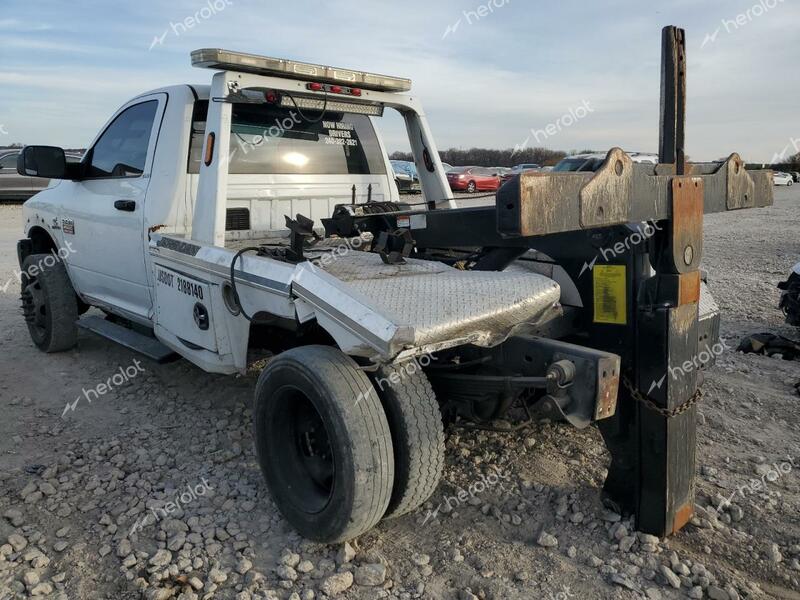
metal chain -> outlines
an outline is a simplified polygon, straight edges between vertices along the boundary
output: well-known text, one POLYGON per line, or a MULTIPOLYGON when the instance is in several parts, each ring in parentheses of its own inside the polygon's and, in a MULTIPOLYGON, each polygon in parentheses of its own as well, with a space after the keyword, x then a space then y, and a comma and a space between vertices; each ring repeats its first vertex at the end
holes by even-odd
POLYGON ((641 393, 627 377, 623 376, 623 383, 634 399, 644 405, 651 410, 661 415, 666 418, 673 418, 687 411, 699 402, 703 396, 702 390, 698 388, 693 395, 682 404, 675 408, 671 409, 664 408, 658 405, 648 397, 641 393))

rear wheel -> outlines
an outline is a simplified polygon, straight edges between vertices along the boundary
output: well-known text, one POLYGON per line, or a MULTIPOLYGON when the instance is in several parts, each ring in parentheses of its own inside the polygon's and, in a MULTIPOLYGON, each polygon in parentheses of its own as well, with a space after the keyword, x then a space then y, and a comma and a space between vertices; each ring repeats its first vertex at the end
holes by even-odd
POLYGON ((32 341, 41 350, 49 353, 67 350, 75 346, 77 338, 78 301, 63 262, 53 254, 32 254, 23 261, 21 277, 21 295, 23 311, 32 341))
POLYGON ((335 348, 323 346, 307 346, 286 351, 270 362, 259 378, 255 396, 254 419, 254 436, 259 463, 277 507, 292 526, 306 538, 325 543, 334 543, 354 538, 370 529, 380 520, 389 505, 394 477, 394 462, 391 435, 384 411, 375 389, 353 360, 335 348))
POLYGON ((468 184, 467 188, 467 192, 470 193, 475 193, 477 189, 476 183, 474 181, 470 181, 468 184))
POLYGON ((385 518, 397 517, 412 511, 421 505, 433 494, 440 480, 444 464, 444 435, 442 418, 437 399, 426 376, 417 362, 408 362, 400 365, 381 368, 376 374, 375 385, 384 407, 391 432, 395 463, 395 476, 392 497, 385 518))

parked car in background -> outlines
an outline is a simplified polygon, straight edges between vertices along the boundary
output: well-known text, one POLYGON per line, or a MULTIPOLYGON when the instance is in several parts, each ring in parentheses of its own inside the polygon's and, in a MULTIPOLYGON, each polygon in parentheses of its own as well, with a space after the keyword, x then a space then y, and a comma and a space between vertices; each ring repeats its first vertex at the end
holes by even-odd
POLYGON ((534 163, 528 163, 524 164, 519 164, 514 166, 510 169, 513 173, 518 174, 523 171, 530 170, 536 170, 541 169, 541 165, 534 163))
MULTIPOLYGON (((607 157, 607 153, 591 153, 569 156, 564 158, 552 169, 557 172, 594 172, 601 166, 607 157)), ((628 154, 633 161, 639 163, 658 164, 658 155, 635 152, 628 152, 628 154)))
POLYGON ((467 166, 463 167, 456 167, 446 173, 447 180, 452 191, 465 191, 469 193, 473 193, 477 191, 495 191, 500 187, 501 183, 500 178, 494 168, 474 166, 467 166))
POLYGON ((390 161, 393 171, 396 184, 399 192, 413 192, 420 189, 418 172, 415 163, 408 161, 392 160, 390 161))
POLYGON ((20 175, 17 171, 17 159, 20 153, 19 149, 14 151, 6 152, 0 155, 0 199, 5 200, 26 200, 38 192, 46 188, 49 184, 49 180, 31 177, 26 175, 20 175))
MULTIPOLYGON (((23 201, 49 186, 49 180, 22 175, 17 172, 17 160, 21 150, 16 149, 0 151, 0 200, 23 201)), ((81 157, 77 155, 66 155, 67 162, 74 163, 80 162, 81 157)))
POLYGON ((789 186, 793 185, 794 181, 793 177, 789 173, 781 172, 774 172, 773 177, 773 181, 774 185, 781 186, 789 186))
POLYGON ((506 173, 501 175, 501 182, 504 183, 509 180, 525 171, 531 170, 536 171, 541 170, 541 166, 535 163, 528 163, 524 164, 520 164, 516 165, 509 169, 508 169, 506 173))

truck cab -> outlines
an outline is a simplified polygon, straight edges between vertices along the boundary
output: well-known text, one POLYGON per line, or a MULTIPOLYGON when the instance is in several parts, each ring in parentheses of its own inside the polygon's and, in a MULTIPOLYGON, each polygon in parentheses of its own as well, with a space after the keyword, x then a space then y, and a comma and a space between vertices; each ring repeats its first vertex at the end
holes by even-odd
MULTIPOLYGON (((106 123, 90 146, 82 162, 66 178, 29 200, 24 207, 27 235, 49 236, 58 248, 69 242, 73 249, 67 263, 72 284, 85 302, 145 325, 153 323, 153 273, 147 250, 150 231, 190 237, 194 205, 197 199, 210 92, 209 85, 178 85, 147 92, 127 102, 106 123)), ((224 211, 224 235, 227 240, 245 239, 285 230, 284 215, 304 214, 318 219, 330 214, 335 204, 372 201, 396 201, 398 197, 386 151, 370 116, 353 112, 327 111, 320 120, 303 120, 301 108, 265 104, 233 104, 227 154, 228 178, 224 211)))

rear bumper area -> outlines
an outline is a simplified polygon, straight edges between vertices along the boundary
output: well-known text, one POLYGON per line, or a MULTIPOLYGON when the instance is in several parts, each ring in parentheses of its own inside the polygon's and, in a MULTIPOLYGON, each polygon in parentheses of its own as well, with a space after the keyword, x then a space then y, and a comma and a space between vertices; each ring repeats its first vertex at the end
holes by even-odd
POLYGON ((614 354, 555 340, 532 336, 519 335, 510 337, 503 343, 491 349, 459 349, 457 362, 445 353, 439 354, 426 372, 438 396, 446 400, 455 412, 473 421, 486 421, 499 418, 518 400, 532 404, 536 410, 557 419, 562 418, 577 428, 584 428, 593 422, 611 417, 615 414, 620 378, 620 357, 614 354))

